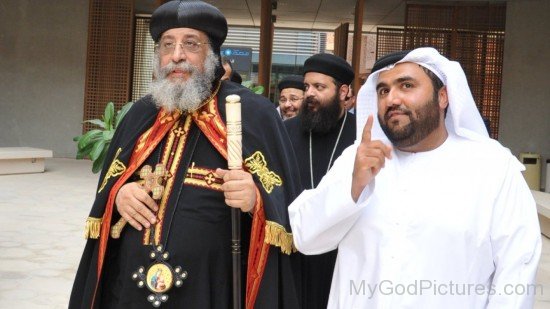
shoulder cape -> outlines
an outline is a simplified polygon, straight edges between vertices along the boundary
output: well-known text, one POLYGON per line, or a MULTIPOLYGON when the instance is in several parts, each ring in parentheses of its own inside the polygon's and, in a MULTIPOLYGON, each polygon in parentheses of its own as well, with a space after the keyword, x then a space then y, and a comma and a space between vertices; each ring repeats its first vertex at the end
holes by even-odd
MULTIPOLYGON (((260 288, 264 272, 273 273, 266 271, 266 267, 277 267, 276 263, 268 263, 267 258, 271 246, 276 246, 285 256, 295 251, 288 216, 287 207, 300 192, 297 163, 284 127, 270 101, 234 83, 223 82, 216 95, 192 115, 194 122, 205 135, 217 151, 227 159, 227 153, 225 119, 225 96, 235 93, 241 97, 243 144, 243 168, 250 172, 253 176, 260 194, 256 204, 252 222, 248 260, 246 295, 246 308, 253 308, 258 294, 262 295, 260 288)), ((164 136, 173 122, 180 117, 180 113, 168 113, 157 108, 151 96, 146 96, 135 103, 118 127, 113 138, 105 159, 105 164, 101 173, 94 202, 85 227, 85 236, 88 240, 78 269, 68 308, 87 308, 94 307, 94 299, 101 276, 102 266, 112 225, 120 218, 114 206, 114 198, 118 190, 139 167, 164 136)))

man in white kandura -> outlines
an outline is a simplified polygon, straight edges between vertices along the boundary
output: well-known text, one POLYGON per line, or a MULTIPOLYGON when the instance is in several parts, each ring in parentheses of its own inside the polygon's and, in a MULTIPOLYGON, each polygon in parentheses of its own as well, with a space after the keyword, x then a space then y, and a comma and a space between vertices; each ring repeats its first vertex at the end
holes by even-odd
POLYGON ((328 308, 532 308, 535 293, 541 293, 534 281, 541 250, 540 232, 535 203, 530 191, 521 174, 523 167, 508 150, 489 137, 471 94, 463 70, 457 62, 450 61, 431 48, 420 48, 412 51, 395 53, 378 60, 366 83, 359 92, 357 107, 357 142, 345 150, 316 189, 304 191, 291 205, 289 209, 295 245, 304 254, 319 254, 339 248, 330 294, 328 308))

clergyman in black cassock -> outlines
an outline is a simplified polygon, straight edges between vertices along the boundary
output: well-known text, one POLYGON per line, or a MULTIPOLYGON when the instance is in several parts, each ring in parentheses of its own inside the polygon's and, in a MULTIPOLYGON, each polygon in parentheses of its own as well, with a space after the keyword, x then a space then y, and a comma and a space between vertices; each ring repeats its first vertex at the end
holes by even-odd
MULTIPOLYGON (((210 70, 213 76, 206 88, 208 92, 193 109, 170 108, 157 102, 164 95, 155 91, 136 102, 118 127, 111 143, 99 181, 96 198, 86 224, 85 235, 88 239, 76 276, 68 308, 152 308, 152 302, 148 297, 153 293, 146 288, 139 288, 133 274, 141 267, 152 265, 151 252, 161 244, 169 256, 167 263, 173 268, 180 266, 187 275, 181 287, 174 286, 164 294, 168 299, 161 304, 161 308, 230 308, 232 303, 231 220, 224 180, 217 172, 227 167, 227 154, 225 118, 225 97, 231 94, 240 95, 242 106, 243 169, 252 176, 256 194, 252 211, 242 213, 243 308, 299 308, 299 297, 291 264, 296 256, 288 220, 287 206, 299 194, 298 169, 283 123, 268 100, 235 83, 219 80, 223 73, 218 53, 227 33, 227 22, 218 9, 201 1, 171 1, 159 7, 151 18, 151 35, 158 45, 155 52, 172 58, 176 69, 163 73, 162 68, 154 72, 162 85, 162 74, 172 76, 187 75, 189 81, 202 74, 182 64, 210 48, 215 60, 210 70), (139 230, 129 224, 123 225, 115 200, 125 185, 141 181, 139 173, 147 166, 156 167, 160 162, 167 170, 161 177, 164 190, 159 198, 155 224, 139 230), (170 45, 163 35, 182 28, 192 35, 170 45), (208 37, 208 43, 194 41, 203 35, 208 37), (194 38, 197 29, 202 34, 194 38)), ((161 291, 174 282, 176 273, 160 275, 146 277, 147 284, 161 291)), ((204 63, 204 73, 209 70, 204 63)))
MULTIPOLYGON (((356 120, 355 115, 345 110, 344 103, 350 92, 349 87, 354 77, 353 69, 344 59, 330 54, 317 54, 307 59, 304 64, 305 99, 298 115, 284 122, 300 165, 300 178, 303 190, 315 188, 336 160, 347 147, 354 143, 356 135, 356 120)), ((301 297, 302 308, 326 308, 328 300, 333 272, 337 254, 337 249, 323 254, 315 255, 301 255, 300 271, 302 281, 299 285, 301 297)))

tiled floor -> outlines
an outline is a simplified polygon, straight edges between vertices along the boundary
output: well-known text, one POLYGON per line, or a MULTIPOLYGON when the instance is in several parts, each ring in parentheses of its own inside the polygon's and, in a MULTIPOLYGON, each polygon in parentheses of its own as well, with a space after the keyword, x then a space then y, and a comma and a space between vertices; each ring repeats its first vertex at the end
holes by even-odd
MULTIPOLYGON (((46 173, 36 174, 0 176, 0 308, 66 308, 75 273, 85 241, 82 236, 83 224, 88 214, 93 198, 98 176, 91 173, 91 165, 89 161, 79 161, 68 159, 47 159, 46 164, 46 173)), ((538 272, 537 283, 542 285, 542 292, 537 295, 536 309, 550 308, 550 239, 543 237, 543 252, 538 272)))

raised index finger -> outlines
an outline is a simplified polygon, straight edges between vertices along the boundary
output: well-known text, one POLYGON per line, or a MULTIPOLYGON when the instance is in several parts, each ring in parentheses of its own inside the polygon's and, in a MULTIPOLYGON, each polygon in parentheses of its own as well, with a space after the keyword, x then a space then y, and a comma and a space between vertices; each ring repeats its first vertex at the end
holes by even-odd
POLYGON ((367 143, 371 141, 371 133, 373 125, 373 116, 372 114, 368 116, 367 121, 365 125, 363 130, 361 143, 367 143))

